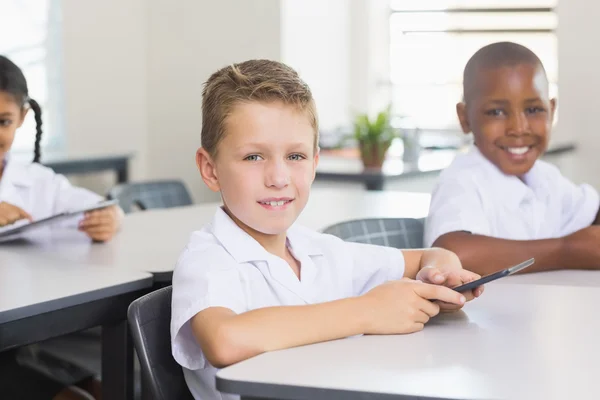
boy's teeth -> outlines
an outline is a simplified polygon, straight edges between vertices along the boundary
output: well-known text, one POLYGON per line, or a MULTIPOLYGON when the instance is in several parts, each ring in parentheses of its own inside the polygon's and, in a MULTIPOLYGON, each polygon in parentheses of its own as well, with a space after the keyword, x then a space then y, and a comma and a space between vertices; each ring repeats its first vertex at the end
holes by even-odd
POLYGON ((529 147, 513 147, 511 148, 507 148, 508 151, 512 154, 518 155, 522 155, 526 153, 529 149, 529 147))
POLYGON ((281 206, 286 202, 284 201, 273 201, 265 203, 268 204, 274 207, 277 206, 281 206))

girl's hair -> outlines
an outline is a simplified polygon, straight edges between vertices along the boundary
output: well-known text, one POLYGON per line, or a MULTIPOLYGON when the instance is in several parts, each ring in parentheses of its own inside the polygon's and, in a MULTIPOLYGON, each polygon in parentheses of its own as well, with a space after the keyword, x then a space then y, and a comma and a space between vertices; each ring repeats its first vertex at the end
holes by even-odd
POLYGON ((39 163, 41 158, 40 144, 42 133, 42 113, 39 104, 33 99, 29 97, 28 89, 26 80, 20 68, 6 57, 0 55, 0 92, 4 92, 13 96, 16 102, 23 108, 28 105, 33 110, 36 123, 36 133, 34 155, 33 162, 39 163))

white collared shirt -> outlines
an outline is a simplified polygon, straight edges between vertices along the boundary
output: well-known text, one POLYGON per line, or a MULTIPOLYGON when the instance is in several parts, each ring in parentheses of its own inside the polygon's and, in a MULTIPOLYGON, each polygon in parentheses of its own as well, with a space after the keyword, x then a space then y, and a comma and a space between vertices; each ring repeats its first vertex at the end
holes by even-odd
POLYGON ((267 252, 258 242, 237 226, 225 212, 219 208, 210 224, 192 234, 189 243, 178 260, 173 277, 172 317, 171 324, 172 350, 174 358, 183 368, 185 378, 192 393, 196 399, 233 399, 238 397, 220 393, 215 390, 215 377, 217 370, 207 362, 192 334, 190 319, 199 312, 210 307, 225 307, 239 314, 248 311, 265 307, 315 304, 360 295, 383 282, 402 278, 404 271, 404 260, 402 252, 397 249, 365 244, 345 242, 334 236, 320 233, 295 225, 290 228, 287 235, 289 249, 301 265, 300 281, 285 260, 267 252))
MULTIPOLYGON (((36 163, 23 163, 11 159, 10 154, 5 157, 6 163, 0 182, 0 202, 6 202, 16 206, 27 212, 36 220, 48 217, 58 213, 94 204, 103 199, 100 195, 85 189, 72 186, 65 176, 54 173, 51 169, 36 163)), ((77 221, 69 221, 71 225, 76 225, 77 221)))
POLYGON ((474 146, 467 154, 459 155, 448 168, 441 173, 439 180, 432 194, 430 209, 425 228, 425 246, 431 246, 436 239, 446 233, 457 231, 467 231, 472 233, 504 239, 521 240, 530 240, 562 237, 592 224, 599 210, 600 201, 597 191, 588 184, 576 185, 561 175, 560 171, 554 166, 541 160, 537 160, 532 168, 524 177, 524 182, 515 176, 505 175, 474 146))

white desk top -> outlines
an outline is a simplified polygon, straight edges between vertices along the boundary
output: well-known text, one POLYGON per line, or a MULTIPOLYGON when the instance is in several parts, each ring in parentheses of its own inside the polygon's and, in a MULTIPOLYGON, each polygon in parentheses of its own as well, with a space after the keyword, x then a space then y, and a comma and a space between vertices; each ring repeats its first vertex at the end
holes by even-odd
MULTIPOLYGON (((42 254, 46 257, 74 262, 113 266, 146 271, 157 274, 163 273, 171 274, 178 257, 189 239, 190 234, 212 220, 215 212, 220 203, 208 203, 193 206, 158 210, 151 210, 127 215, 124 221, 122 230, 111 242, 104 244, 92 244, 82 233, 75 231, 54 231, 51 239, 44 238, 34 243, 1 244, 0 249, 5 248, 15 251, 42 254)), ((417 193, 389 192, 344 191, 320 189, 313 191, 308 205, 299 218, 298 223, 316 229, 321 229, 338 222, 353 218, 378 217, 412 217, 419 218, 427 215, 429 204, 429 195, 417 193)))
MULTIPOLYGON (((422 332, 409 335, 357 337, 263 354, 222 370, 216 375, 219 390, 250 396, 289 399, 365 399, 356 393, 362 392, 431 398, 479 399, 600 399, 600 388, 597 383, 600 372, 600 320, 597 316, 598 289, 579 287, 507 285, 490 284, 481 298, 466 305, 462 312, 435 317, 422 332)), ((390 398, 373 396, 368 398, 390 398)))
POLYGON ((45 257, 27 252, 16 252, 0 248, 0 323, 6 322, 34 315, 117 295, 128 292, 150 287, 152 283, 152 275, 141 271, 103 266, 97 266, 72 262, 67 262, 51 257, 45 257))
MULTIPOLYGON (((76 231, 54 231, 51 239, 45 239, 32 243, 0 244, 0 250, 7 249, 20 253, 37 254, 56 261, 65 261, 74 262, 84 265, 96 265, 143 271, 155 274, 157 278, 163 273, 168 280, 178 257, 189 239, 190 234, 210 221, 220 203, 207 203, 193 206, 140 212, 127 215, 122 230, 111 242, 104 244, 93 244, 83 234, 76 231)), ((308 205, 298 219, 298 223, 316 230, 321 230, 333 224, 349 219, 373 217, 406 217, 421 218, 427 216, 430 198, 429 194, 389 191, 366 191, 360 190, 344 191, 324 189, 313 190, 308 205)), ((552 284, 600 287, 600 271, 558 271, 512 276, 498 282, 552 284)))

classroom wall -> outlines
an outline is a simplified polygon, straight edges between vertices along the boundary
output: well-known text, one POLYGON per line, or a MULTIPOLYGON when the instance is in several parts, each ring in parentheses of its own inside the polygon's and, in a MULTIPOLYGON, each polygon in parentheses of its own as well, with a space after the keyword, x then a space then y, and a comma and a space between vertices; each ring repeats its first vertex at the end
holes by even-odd
MULTIPOLYGON (((234 1, 184 0, 173 1, 163 0, 105 0, 98 2, 63 0, 65 94, 66 110, 66 150, 72 154, 97 154, 135 152, 131 179, 183 178, 196 201, 210 201, 219 198, 203 186, 195 167, 194 154, 200 143, 202 83, 217 69, 233 62, 253 58, 281 59, 280 2, 271 0, 234 1)), ((112 184, 110 178, 103 175, 100 182, 94 179, 74 179, 79 183, 100 191, 112 184)))
POLYGON ((280 1, 258 0, 247 1, 225 0, 214 1, 182 0, 175 2, 168 0, 150 0, 148 10, 147 26, 148 110, 148 150, 146 175, 153 178, 170 177, 182 177, 188 185, 196 201, 218 200, 218 196, 206 189, 198 174, 195 164, 195 153, 200 144, 201 118, 201 97, 202 85, 212 72, 231 63, 253 58, 281 59, 280 1))
POLYGON ((62 0, 64 90, 65 102, 65 119, 66 129, 64 143, 69 154, 97 154, 135 152, 136 156, 132 164, 133 177, 144 177, 147 136, 147 105, 146 16, 147 12, 145 0, 110 0, 96 1, 62 0))
POLYGON ((350 10, 347 0, 331 0, 327 1, 317 0, 281 0, 281 13, 282 61, 294 67, 311 88, 320 116, 320 127, 324 130, 332 130, 348 123, 351 114, 350 93, 350 74, 351 70, 350 47, 350 10))
POLYGON ((583 0, 561 0, 558 5, 559 87, 559 117, 557 129, 561 141, 569 138, 578 142, 578 161, 573 165, 574 169, 573 178, 578 182, 588 182, 600 190, 600 179, 598 157, 600 153, 600 139, 598 117, 598 110, 600 110, 600 81, 599 77, 600 65, 600 54, 593 44, 600 35, 596 16, 600 13, 600 3, 583 0))

